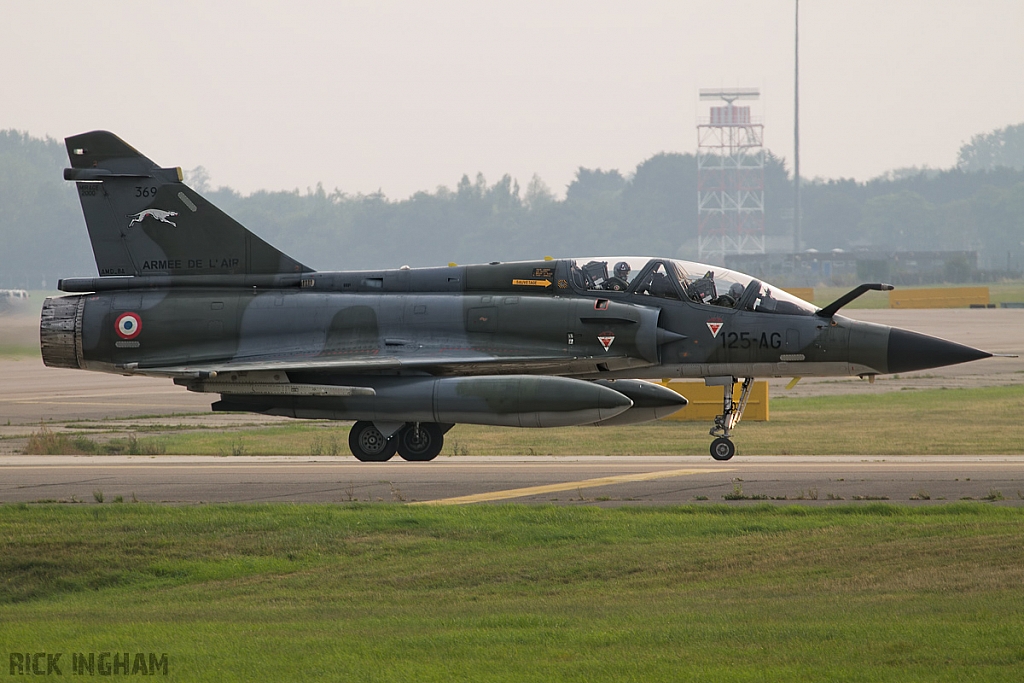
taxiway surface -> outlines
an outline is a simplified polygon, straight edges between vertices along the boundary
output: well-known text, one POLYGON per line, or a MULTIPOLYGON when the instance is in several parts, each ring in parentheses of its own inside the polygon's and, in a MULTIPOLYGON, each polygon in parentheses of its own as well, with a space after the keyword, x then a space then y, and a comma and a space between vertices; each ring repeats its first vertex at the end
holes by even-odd
POLYGON ((834 457, 757 456, 719 463, 697 456, 636 457, 468 456, 442 458, 429 463, 409 463, 396 459, 386 463, 359 463, 349 457, 47 456, 0 456, 0 502, 80 502, 94 504, 99 491, 107 504, 117 498, 167 504, 289 502, 345 503, 350 502, 399 502, 417 504, 529 503, 533 504, 668 505, 699 503, 758 503, 822 505, 840 502, 922 504, 970 499, 1015 506, 1024 505, 1024 456, 834 457))

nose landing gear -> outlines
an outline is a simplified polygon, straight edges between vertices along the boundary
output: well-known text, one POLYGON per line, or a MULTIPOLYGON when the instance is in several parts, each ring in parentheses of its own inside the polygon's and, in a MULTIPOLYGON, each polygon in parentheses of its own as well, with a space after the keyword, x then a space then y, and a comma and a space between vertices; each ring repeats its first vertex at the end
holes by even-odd
POLYGON ((732 431, 741 419, 753 386, 753 377, 743 378, 740 399, 737 405, 733 400, 734 388, 737 378, 729 377, 713 377, 704 379, 707 386, 721 385, 724 389, 723 402, 723 413, 715 418, 715 426, 710 430, 709 434, 716 437, 710 447, 710 454, 715 460, 724 461, 731 459, 735 455, 736 449, 730 438, 732 431))

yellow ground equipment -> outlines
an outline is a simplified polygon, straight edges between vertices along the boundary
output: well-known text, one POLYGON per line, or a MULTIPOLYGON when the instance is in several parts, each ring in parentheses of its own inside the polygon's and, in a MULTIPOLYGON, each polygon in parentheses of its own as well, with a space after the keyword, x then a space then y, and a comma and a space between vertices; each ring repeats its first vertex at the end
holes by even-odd
MULTIPOLYGON (((722 413, 724 387, 718 386, 707 386, 702 382, 678 380, 664 380, 659 383, 681 394, 689 400, 688 405, 670 416, 662 419, 674 421, 710 421, 722 413)), ((750 421, 769 421, 769 394, 767 381, 755 381, 742 419, 750 421)), ((741 383, 736 383, 734 387, 734 395, 740 396, 741 383)))

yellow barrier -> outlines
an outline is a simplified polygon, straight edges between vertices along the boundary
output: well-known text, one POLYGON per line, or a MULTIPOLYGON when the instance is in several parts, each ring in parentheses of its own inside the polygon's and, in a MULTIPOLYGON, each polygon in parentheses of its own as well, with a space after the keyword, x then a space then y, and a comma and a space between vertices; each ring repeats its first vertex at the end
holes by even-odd
POLYGON ((786 288, 784 291, 805 301, 812 302, 814 298, 814 288, 786 288))
POLYGON ((968 307, 973 304, 980 305, 989 305, 989 287, 979 287, 900 289, 889 291, 889 300, 890 308, 899 309, 951 308, 959 308, 968 307))
MULTIPOLYGON (((706 386, 703 381, 697 382, 674 380, 664 380, 659 383, 688 398, 688 405, 672 415, 661 419, 673 421, 695 421, 710 422, 722 412, 724 391, 724 386, 706 386)), ((743 417, 743 421, 769 421, 769 397, 767 381, 755 381, 743 417)), ((734 387, 734 401, 739 402, 742 384, 738 383, 734 387)))

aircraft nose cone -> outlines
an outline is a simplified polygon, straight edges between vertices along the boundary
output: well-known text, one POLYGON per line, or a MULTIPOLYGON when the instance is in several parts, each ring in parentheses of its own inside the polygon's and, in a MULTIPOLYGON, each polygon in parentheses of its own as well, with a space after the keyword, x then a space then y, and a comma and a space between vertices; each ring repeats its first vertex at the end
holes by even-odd
POLYGON ((893 327, 889 335, 887 353, 887 363, 890 374, 952 365, 990 357, 992 354, 964 345, 938 338, 893 327))

